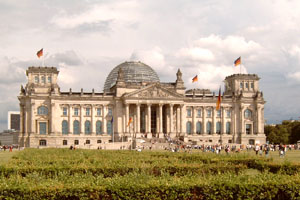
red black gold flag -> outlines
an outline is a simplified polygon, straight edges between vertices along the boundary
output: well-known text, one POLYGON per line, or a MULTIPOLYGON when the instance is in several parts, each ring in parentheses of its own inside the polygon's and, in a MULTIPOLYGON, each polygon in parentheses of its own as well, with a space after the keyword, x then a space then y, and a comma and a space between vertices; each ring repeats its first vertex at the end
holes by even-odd
POLYGON ((237 66, 241 64, 241 57, 237 58, 234 62, 234 65, 237 66))
POLYGON ((196 75, 192 80, 192 82, 194 82, 198 81, 198 76, 196 75))
POLYGON ((127 125, 128 126, 132 123, 133 119, 132 121, 132 117, 130 117, 127 125))
POLYGON ((43 56, 43 48, 37 52, 37 55, 39 59, 42 55, 43 56))
POLYGON ((219 94, 216 106, 216 110, 219 110, 220 109, 221 101, 221 86, 219 89, 219 94))

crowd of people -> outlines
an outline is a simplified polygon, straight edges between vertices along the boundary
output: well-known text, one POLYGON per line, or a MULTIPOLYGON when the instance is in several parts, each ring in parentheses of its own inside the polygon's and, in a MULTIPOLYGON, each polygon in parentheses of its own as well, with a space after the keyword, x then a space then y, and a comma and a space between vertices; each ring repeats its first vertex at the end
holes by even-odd
POLYGON ((4 151, 8 150, 9 152, 13 152, 12 151, 14 147, 15 146, 4 145, 2 146, 0 146, 0 151, 4 151))

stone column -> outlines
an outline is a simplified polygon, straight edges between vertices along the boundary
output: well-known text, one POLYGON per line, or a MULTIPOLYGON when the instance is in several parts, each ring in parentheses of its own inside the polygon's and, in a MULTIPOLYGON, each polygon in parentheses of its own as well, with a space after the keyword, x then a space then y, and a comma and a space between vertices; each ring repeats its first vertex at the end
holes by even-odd
POLYGON ((80 105, 80 134, 84 134, 84 123, 83 114, 84 112, 83 105, 80 105))
POLYGON ((20 136, 23 135, 24 135, 24 120, 23 122, 24 118, 24 108, 23 104, 20 104, 20 136))
POLYGON ((126 109, 125 113, 126 112, 125 127, 126 127, 125 130, 126 128, 125 132, 128 133, 129 133, 129 128, 128 124, 129 120, 129 104, 126 103, 125 106, 126 106, 125 110, 126 109))
POLYGON ((196 109, 193 105, 192 110, 192 135, 195 135, 196 133, 196 123, 195 125, 196 120, 195 117, 196 119, 196 115, 195 111, 196 113, 196 109))
POLYGON ((225 134, 226 133, 226 129, 225 116, 225 108, 223 107, 221 107, 221 134, 225 134))
POLYGON ((159 104, 159 138, 163 138, 164 137, 163 132, 163 121, 162 110, 163 104, 159 104))
POLYGON ((206 119, 205 121, 206 117, 206 107, 202 107, 202 133, 205 134, 206 134, 206 119))
MULTIPOLYGON (((30 123, 31 121, 30 127, 30 131, 29 133, 30 135, 35 133, 38 134, 39 134, 38 131, 40 129, 35 130, 35 122, 34 109, 35 103, 31 103, 30 118, 30 123)), ((38 127, 38 124, 37 125, 38 127)))
POLYGON ((91 135, 96 135, 96 130, 95 132, 96 128, 95 121, 94 110, 94 106, 92 103, 91 108, 91 135))
POLYGON ((170 107, 170 130, 169 128, 170 132, 170 136, 171 138, 175 137, 173 127, 173 106, 175 105, 171 104, 169 105, 170 107))
POLYGON ((240 120, 240 128, 241 134, 245 134, 244 125, 244 108, 245 107, 241 106, 240 111, 240 117, 241 115, 240 120))
POLYGON ((180 106, 180 134, 184 136, 185 135, 184 132, 184 127, 183 124, 184 126, 184 122, 183 119, 184 121, 183 110, 184 106, 182 103, 180 106))
POLYGON ((102 113, 103 117, 102 115, 103 129, 103 134, 106 135, 107 133, 107 125, 106 114, 107 108, 104 104, 102 107, 103 112, 102 113))
POLYGON ((140 119, 141 121, 140 116, 140 104, 136 104, 136 109, 137 123, 137 127, 136 131, 139 135, 140 133, 140 119))
MULTIPOLYGON (((259 106, 257 106, 257 111, 256 109, 257 115, 255 116, 257 116, 255 120, 254 118, 254 121, 256 125, 255 129, 254 127, 253 127, 256 132, 258 135, 260 132, 260 114, 261 110, 259 106)), ((255 131, 251 132, 254 133, 255 131)))
POLYGON ((147 126, 146 130, 147 128, 147 138, 152 138, 151 127, 151 104, 147 104, 147 123, 146 128, 147 126))
MULTIPOLYGON (((47 134, 55 134, 56 130, 55 129, 55 122, 54 124, 55 120, 55 103, 51 103, 51 109, 50 120, 48 122, 50 123, 47 123, 47 134)), ((37 123, 36 127, 40 126, 37 123)), ((40 134, 38 133, 39 127, 38 130, 36 130, 37 133, 40 134)))
POLYGON ((68 117, 68 122, 69 120, 68 125, 68 130, 69 134, 72 134, 73 133, 72 124, 73 126, 72 117, 72 105, 69 104, 68 117))
POLYGON ((210 108, 212 109, 212 134, 215 134, 216 132, 216 108, 214 107, 210 108))

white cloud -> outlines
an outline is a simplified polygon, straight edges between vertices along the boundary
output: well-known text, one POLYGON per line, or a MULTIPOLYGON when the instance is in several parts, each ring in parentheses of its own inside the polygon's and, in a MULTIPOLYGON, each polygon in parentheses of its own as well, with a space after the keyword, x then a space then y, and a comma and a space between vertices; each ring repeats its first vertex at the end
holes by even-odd
POLYGON ((105 4, 101 3, 90 6, 90 8, 81 13, 77 14, 68 14, 67 11, 63 10, 51 20, 51 24, 52 23, 64 29, 71 29, 75 28, 84 24, 93 24, 108 21, 115 21, 128 22, 136 20, 137 18, 135 10, 137 10, 137 2, 134 0, 126 1, 109 3, 105 4))

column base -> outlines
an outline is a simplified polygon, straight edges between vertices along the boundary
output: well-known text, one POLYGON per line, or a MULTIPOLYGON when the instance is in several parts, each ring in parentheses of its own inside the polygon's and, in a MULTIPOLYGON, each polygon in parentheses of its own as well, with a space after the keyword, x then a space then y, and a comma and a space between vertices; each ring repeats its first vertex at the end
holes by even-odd
POLYGON ((152 133, 147 133, 146 138, 151 139, 152 137, 152 133))
POLYGON ((175 138, 176 137, 176 133, 172 132, 170 133, 169 134, 170 138, 175 138))
POLYGON ((164 138, 164 133, 158 133, 159 138, 164 138))

